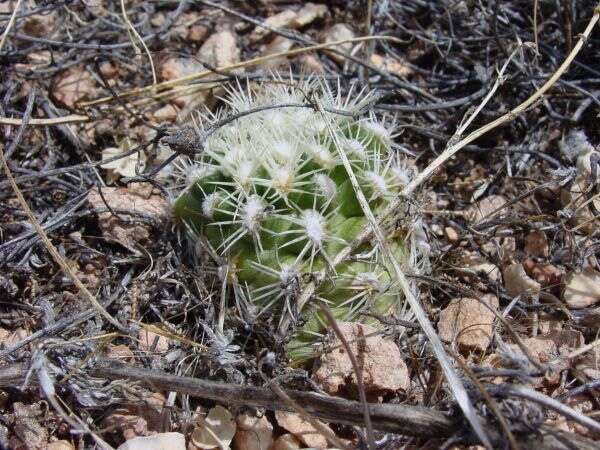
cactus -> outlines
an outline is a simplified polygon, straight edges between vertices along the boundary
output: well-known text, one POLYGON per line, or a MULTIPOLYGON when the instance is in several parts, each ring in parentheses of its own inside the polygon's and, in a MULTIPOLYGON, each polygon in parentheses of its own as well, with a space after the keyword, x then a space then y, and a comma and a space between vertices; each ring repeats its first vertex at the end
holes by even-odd
MULTIPOLYGON (((174 215, 185 225, 194 239, 200 239, 220 261, 223 282, 233 287, 237 304, 255 319, 268 312, 279 318, 300 313, 304 320, 297 328, 288 344, 289 355, 294 361, 311 357, 313 344, 317 343, 326 327, 324 319, 316 308, 309 306, 299 313, 296 302, 304 284, 312 273, 329 268, 331 276, 318 286, 316 295, 328 304, 338 319, 349 320, 357 318, 364 310, 386 315, 404 309, 402 297, 381 260, 377 247, 370 241, 356 249, 352 258, 332 268, 332 258, 343 248, 355 239, 368 224, 340 158, 340 151, 346 154, 371 208, 376 214, 384 210, 410 180, 412 172, 396 149, 389 119, 379 120, 372 114, 360 118, 360 112, 371 99, 370 93, 352 91, 344 97, 325 83, 312 80, 297 86, 280 80, 257 87, 254 91, 228 90, 223 116, 203 116, 198 123, 211 125, 230 114, 241 116, 209 135, 202 153, 179 164, 179 185, 186 186, 174 202, 174 215), (307 95, 313 95, 312 103, 321 107, 290 106, 305 104, 307 95), (253 110, 253 114, 243 115, 238 113, 253 110)), ((416 263, 415 236, 410 227, 393 230, 389 241, 395 256, 406 265, 416 263)))

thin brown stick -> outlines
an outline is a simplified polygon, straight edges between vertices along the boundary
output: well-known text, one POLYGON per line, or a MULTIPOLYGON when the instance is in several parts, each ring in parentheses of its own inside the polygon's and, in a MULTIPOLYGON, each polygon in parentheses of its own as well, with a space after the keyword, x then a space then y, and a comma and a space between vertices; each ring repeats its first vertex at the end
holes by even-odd
MULTIPOLYGON (((226 404, 262 407, 272 410, 291 411, 290 405, 269 388, 227 384, 188 377, 177 376, 153 370, 126 365, 107 360, 103 360, 91 371, 91 375, 111 379, 126 379, 139 382, 153 389, 173 391, 193 396, 216 401, 226 404)), ((439 411, 416 406, 395 404, 369 404, 369 409, 374 429, 410 436, 429 438, 441 438, 448 437, 460 430, 460 422, 439 411)), ((359 402, 308 392, 285 390, 286 395, 300 405, 305 411, 322 420, 356 426, 364 426, 363 409, 359 402)))

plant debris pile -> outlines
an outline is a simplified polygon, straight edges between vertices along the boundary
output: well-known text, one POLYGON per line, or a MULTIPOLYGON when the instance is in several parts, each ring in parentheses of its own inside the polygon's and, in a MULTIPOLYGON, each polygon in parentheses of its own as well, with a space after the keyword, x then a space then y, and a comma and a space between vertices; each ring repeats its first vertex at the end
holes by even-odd
POLYGON ((233 449, 463 447, 489 440, 495 448, 566 448, 564 442, 591 449, 599 435, 600 344, 599 185, 600 38, 597 3, 587 0, 569 2, 375 1, 239 1, 7 0, 0 7, 0 448, 31 449, 118 448, 233 449), (382 228, 403 247, 406 236, 429 260, 416 266, 405 247, 392 251, 459 377, 449 382, 435 350, 407 304, 395 302, 406 295, 389 265, 361 268, 362 285, 347 275, 366 261, 380 261, 380 245, 336 150, 343 143, 361 187, 382 228), (443 152, 535 95, 549 79, 552 85, 537 101, 477 135, 423 180, 418 177, 443 152), (307 308, 282 300, 272 312, 265 302, 290 289, 268 277, 281 277, 282 265, 298 265, 294 283, 307 308), (484 438, 463 415, 464 399, 455 398, 456 382, 462 383, 485 431, 484 438), (301 331, 310 334, 310 358, 290 358, 289 341, 301 331), (277 219, 255 232, 247 220, 253 200, 277 219), (231 283, 223 259, 237 253, 248 270, 242 283, 231 283), (286 246, 300 228, 313 234, 325 222, 328 240, 321 247, 299 240, 286 246), (302 128, 296 148, 263 148, 302 128), (342 265, 330 264, 362 232, 367 234, 342 265), (339 293, 346 290, 358 295, 342 307, 361 307, 337 315, 339 293), (266 109, 249 114, 255 93, 278 92, 259 104, 266 109), (262 158, 247 174, 239 163, 254 152, 262 158), (239 155, 232 140, 246 140, 250 133, 252 148, 239 155), (215 179, 198 183, 213 168, 220 172, 215 179), (332 127, 318 121, 327 108, 332 127), (385 306, 368 312, 363 306, 379 302, 385 306), (378 290, 367 273, 386 283, 378 290), (403 206, 385 217, 389 204, 403 206), (570 61, 564 72, 553 78, 565 60, 570 61), (358 226, 341 226, 350 217, 358 226), (209 230, 208 219, 222 225, 209 230), (319 212, 311 220, 302 211, 319 212))

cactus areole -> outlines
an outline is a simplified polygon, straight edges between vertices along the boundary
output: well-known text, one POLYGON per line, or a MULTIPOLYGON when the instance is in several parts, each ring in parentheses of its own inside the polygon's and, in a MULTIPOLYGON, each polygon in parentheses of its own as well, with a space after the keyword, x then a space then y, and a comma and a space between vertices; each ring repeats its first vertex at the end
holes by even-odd
MULTIPOLYGON (((192 239, 201 240, 201 246, 218 256, 223 282, 232 287, 232 301, 245 316, 244 320, 255 320, 266 313, 277 321, 292 319, 287 345, 289 356, 296 361, 309 359, 327 328, 323 314, 310 303, 300 310, 297 302, 304 285, 314 273, 325 271, 329 274, 318 286, 315 295, 329 305, 336 318, 342 320, 363 320, 361 313, 407 314, 401 293, 390 276, 375 242, 359 245, 347 260, 333 267, 332 259, 362 232, 368 224, 340 157, 340 151, 346 154, 372 210, 376 215, 384 210, 410 180, 412 172, 394 144, 393 128, 389 118, 377 118, 372 114, 359 117, 371 98, 370 94, 352 89, 344 96, 323 82, 312 80, 299 86, 282 82, 265 83, 251 90, 229 90, 225 100, 227 107, 217 116, 203 116, 196 122, 206 129, 221 118, 252 110, 260 111, 240 117, 211 134, 205 143, 205 151, 180 163, 177 174, 184 187, 173 204, 175 215, 186 227, 192 239), (306 103, 306 92, 310 92, 321 108, 275 106, 306 103)), ((417 265, 423 259, 415 239, 415 224, 390 230, 388 241, 396 258, 403 264, 417 265)))

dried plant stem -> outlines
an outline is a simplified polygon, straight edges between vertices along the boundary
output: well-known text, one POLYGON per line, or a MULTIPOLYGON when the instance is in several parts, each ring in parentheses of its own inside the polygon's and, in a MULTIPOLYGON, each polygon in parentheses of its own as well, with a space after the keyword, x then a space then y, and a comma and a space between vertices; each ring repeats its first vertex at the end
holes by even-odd
MULTIPOLYGON (((73 123, 83 123, 88 122, 92 120, 92 118, 85 115, 72 114, 74 115, 52 118, 31 118, 28 123, 28 125, 35 126, 50 126, 66 124, 73 123)), ((21 126, 24 120, 18 118, 0 117, 0 125, 21 126)))
MULTIPOLYGON (((389 36, 381 36, 366 36, 349 39, 345 39, 332 42, 309 46, 258 57, 226 66, 218 67, 213 70, 207 70, 157 84, 129 90, 118 94, 122 98, 151 93, 154 89, 158 92, 192 81, 198 80, 214 74, 216 72, 229 72, 236 69, 257 65, 273 59, 293 56, 318 50, 322 50, 348 43, 354 43, 375 40, 383 40, 401 43, 400 39, 389 36)), ((107 103, 114 99, 111 95, 91 101, 79 103, 82 108, 107 103)))
MULTIPOLYGON (((138 39, 147 55, 150 63, 153 80, 153 85, 157 85, 157 77, 155 68, 151 53, 142 37, 135 28, 128 17, 125 5, 125 0, 121 0, 120 2, 123 18, 131 32, 138 39)), ((133 41, 132 43, 135 49, 135 44, 133 41)))
POLYGON ((8 35, 15 22, 18 11, 22 2, 22 0, 18 0, 16 4, 13 12, 1 38, 0 39, 0 51, 1 51, 8 35))
POLYGON ((598 3, 590 20, 585 30, 580 36, 578 41, 562 64, 550 78, 532 95, 526 100, 512 110, 491 122, 477 129, 458 142, 452 143, 426 168, 411 182, 409 183, 403 191, 403 195, 409 196, 414 192, 416 188, 426 180, 441 166, 449 159, 464 147, 488 132, 501 125, 512 120, 531 106, 549 90, 567 70, 587 40, 600 17, 600 3, 598 3))

